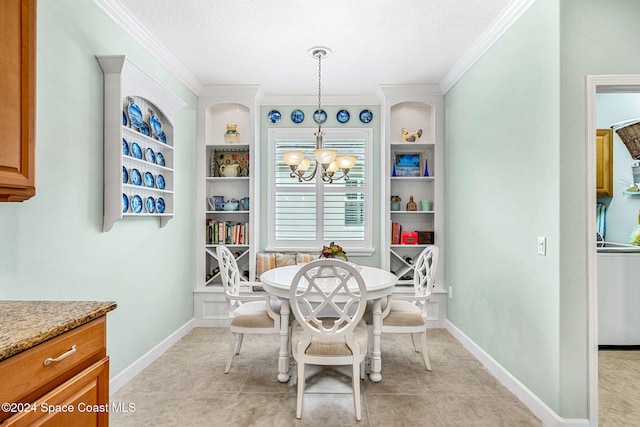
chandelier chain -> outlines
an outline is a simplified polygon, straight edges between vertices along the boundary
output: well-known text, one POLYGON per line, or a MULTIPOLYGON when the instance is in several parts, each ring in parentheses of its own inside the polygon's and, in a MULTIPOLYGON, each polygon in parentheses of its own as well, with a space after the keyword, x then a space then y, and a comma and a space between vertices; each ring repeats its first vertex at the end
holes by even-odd
POLYGON ((321 119, 320 121, 321 115, 321 67, 322 53, 318 51, 318 106, 318 123, 319 127, 318 128, 320 132, 321 126, 321 119))

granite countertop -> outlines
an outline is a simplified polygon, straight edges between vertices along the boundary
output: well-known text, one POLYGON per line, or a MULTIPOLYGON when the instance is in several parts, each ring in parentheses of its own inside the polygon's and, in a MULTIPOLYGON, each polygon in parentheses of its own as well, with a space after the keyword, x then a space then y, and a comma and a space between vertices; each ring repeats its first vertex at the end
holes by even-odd
POLYGON ((0 301, 0 361, 8 358, 68 331, 100 317, 117 307, 116 302, 78 301, 0 301))

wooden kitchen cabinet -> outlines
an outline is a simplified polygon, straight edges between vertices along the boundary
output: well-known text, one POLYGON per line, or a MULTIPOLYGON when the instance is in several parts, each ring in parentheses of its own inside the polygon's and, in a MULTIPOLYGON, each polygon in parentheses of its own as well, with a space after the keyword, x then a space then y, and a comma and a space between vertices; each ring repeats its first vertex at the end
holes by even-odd
POLYGON ((596 186, 597 196, 609 197, 613 196, 613 130, 609 129, 596 129, 596 186))
POLYGON ((0 5, 0 202, 17 202, 26 200, 35 195, 35 113, 36 9, 36 0, 1 0, 0 5))
POLYGON ((97 319, 57 336, 16 355, 0 362, 0 377, 4 383, 0 391, 0 401, 14 404, 13 408, 3 408, 0 414, 0 427, 41 425, 46 426, 108 426, 109 408, 109 360, 106 354, 106 316, 97 319), (48 358, 61 360, 47 363, 48 358))

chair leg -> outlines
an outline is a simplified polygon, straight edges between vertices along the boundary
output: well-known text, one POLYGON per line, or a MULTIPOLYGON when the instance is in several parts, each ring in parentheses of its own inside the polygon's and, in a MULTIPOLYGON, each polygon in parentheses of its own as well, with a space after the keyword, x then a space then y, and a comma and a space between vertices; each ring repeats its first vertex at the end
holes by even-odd
POLYGON ((354 359, 352 377, 353 375, 353 387, 354 403, 356 415, 356 420, 359 421, 361 420, 360 391, 360 378, 358 374, 359 370, 359 364, 354 359))
POLYGON ((244 334, 240 333, 239 333, 237 334, 236 335, 236 340, 235 353, 236 355, 240 354, 240 350, 243 342, 243 338, 244 334))
POLYGON ((296 418, 301 420, 302 413, 304 393, 305 383, 305 365, 303 361, 299 360, 297 362, 298 366, 297 373, 297 401, 296 418))
POLYGON ((419 352, 420 351, 416 345, 415 338, 415 334, 411 333, 410 335, 411 335, 412 342, 414 349, 415 352, 419 352))
POLYGON ((427 371, 431 371, 431 367, 428 354, 427 347, 427 342, 426 331, 421 334, 421 347, 426 369, 427 371))
POLYGON ((230 332, 230 347, 225 368, 225 374, 229 373, 233 357, 235 353, 235 344, 236 338, 234 333, 230 332))

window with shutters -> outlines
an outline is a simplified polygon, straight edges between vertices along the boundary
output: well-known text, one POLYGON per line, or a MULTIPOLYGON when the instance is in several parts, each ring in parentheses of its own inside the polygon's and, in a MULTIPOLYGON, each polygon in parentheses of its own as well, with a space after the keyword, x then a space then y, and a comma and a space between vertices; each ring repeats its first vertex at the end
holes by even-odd
MULTIPOLYGON (((341 179, 330 183, 323 182, 319 173, 310 181, 298 182, 297 178, 290 178, 291 168, 283 161, 282 152, 290 150, 303 150, 313 159, 307 174, 312 171, 316 163, 313 153, 315 146, 315 129, 271 129, 269 135, 269 162, 268 249, 287 251, 319 251, 322 246, 332 241, 338 243, 348 252, 371 251, 372 238, 370 158, 371 144, 371 129, 351 129, 345 130, 325 129, 324 148, 337 148, 341 154, 354 154, 358 156, 355 167, 350 171, 348 180, 341 179)), ((343 172, 337 171, 335 177, 341 177, 343 172)))

